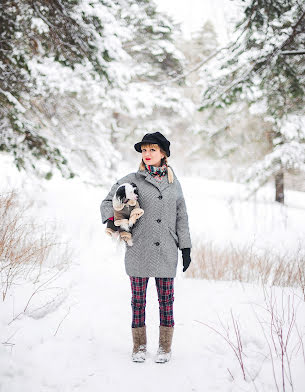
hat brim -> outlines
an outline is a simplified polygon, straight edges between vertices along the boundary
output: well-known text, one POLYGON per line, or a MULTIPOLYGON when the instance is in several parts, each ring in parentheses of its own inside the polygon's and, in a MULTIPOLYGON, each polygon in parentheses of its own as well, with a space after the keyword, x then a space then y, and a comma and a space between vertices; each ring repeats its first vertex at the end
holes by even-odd
POLYGON ((134 147, 136 151, 141 153, 142 152, 141 147, 144 144, 156 144, 160 146, 155 140, 144 140, 146 141, 142 141, 135 144, 134 147))

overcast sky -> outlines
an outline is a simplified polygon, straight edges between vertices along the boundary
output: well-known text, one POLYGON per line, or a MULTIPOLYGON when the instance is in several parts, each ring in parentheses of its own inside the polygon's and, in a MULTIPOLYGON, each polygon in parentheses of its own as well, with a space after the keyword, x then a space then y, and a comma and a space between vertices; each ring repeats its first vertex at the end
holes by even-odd
POLYGON ((218 36, 219 42, 224 43, 228 42, 230 28, 228 24, 231 17, 236 17, 238 11, 237 4, 238 2, 230 0, 155 0, 157 6, 160 11, 165 11, 171 15, 176 21, 182 23, 182 30, 185 37, 189 38, 191 32, 198 30, 207 19, 209 19, 215 24, 218 36))

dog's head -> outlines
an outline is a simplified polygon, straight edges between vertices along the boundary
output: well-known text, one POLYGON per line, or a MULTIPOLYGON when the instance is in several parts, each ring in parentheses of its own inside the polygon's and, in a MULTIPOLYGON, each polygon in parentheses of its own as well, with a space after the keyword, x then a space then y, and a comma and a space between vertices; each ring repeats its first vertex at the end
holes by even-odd
POLYGON ((116 210, 119 210, 123 208, 130 200, 133 201, 130 205, 134 205, 138 198, 138 189, 135 183, 124 183, 119 186, 116 191, 113 200, 113 205, 116 210))

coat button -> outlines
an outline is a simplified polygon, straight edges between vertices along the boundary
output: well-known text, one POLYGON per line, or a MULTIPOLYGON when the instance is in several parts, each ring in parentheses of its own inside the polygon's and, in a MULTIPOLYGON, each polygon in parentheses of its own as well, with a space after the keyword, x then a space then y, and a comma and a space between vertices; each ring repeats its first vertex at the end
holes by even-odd
POLYGON ((162 195, 161 195, 157 197, 160 199, 162 199, 162 195))
POLYGON ((158 242, 156 242, 155 245, 158 246, 161 244, 158 242))
POLYGON ((161 221, 161 219, 157 219, 157 222, 160 223, 161 221))

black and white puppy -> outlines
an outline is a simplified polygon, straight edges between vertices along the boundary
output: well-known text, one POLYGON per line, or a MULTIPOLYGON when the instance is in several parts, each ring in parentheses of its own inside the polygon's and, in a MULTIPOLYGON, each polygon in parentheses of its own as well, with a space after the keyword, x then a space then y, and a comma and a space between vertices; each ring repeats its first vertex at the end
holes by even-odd
POLYGON ((117 189, 115 193, 112 201, 114 212, 114 220, 112 229, 108 230, 108 224, 106 230, 108 234, 112 235, 115 233, 110 233, 110 230, 115 231, 114 227, 118 228, 120 238, 124 240, 130 247, 134 243, 132 242, 131 229, 137 220, 144 214, 144 210, 140 208, 138 201, 139 194, 138 193, 138 189, 135 183, 122 183, 117 189))
POLYGON ((122 205, 124 205, 128 203, 128 201, 134 201, 136 202, 138 198, 138 189, 135 183, 125 183, 120 185, 117 189, 113 198, 113 204, 114 208, 118 209, 122 209, 122 205))

